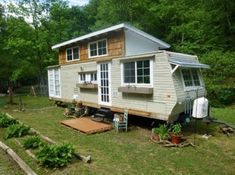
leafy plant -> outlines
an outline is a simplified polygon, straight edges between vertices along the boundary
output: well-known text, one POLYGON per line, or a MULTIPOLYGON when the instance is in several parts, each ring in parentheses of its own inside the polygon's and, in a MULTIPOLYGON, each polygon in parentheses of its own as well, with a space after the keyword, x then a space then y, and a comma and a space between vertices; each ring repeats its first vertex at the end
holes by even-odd
POLYGON ((161 140, 166 140, 169 136, 169 129, 166 124, 163 124, 161 125, 157 128, 153 128, 153 133, 158 134, 161 140))
POLYGON ((6 114, 2 113, 0 113, 0 127, 3 127, 4 128, 14 124, 18 123, 16 119, 9 118, 6 114))
POLYGON ((180 135, 181 131, 181 127, 182 127, 180 123, 178 123, 173 125, 172 124, 171 130, 174 135, 180 135))
POLYGON ((71 161, 73 153, 74 153, 74 146, 70 144, 53 145, 49 145, 47 144, 40 148, 40 149, 36 156, 40 163, 44 166, 52 168, 56 168, 65 166, 71 161))
POLYGON ((38 136, 32 136, 30 137, 25 140, 24 141, 23 146, 27 149, 31 149, 29 148, 33 149, 37 148, 43 144, 41 140, 38 136))
POLYGON ((27 135, 29 133, 30 127, 26 126, 22 124, 13 124, 15 125, 10 125, 12 126, 8 127, 5 137, 5 139, 6 139, 14 137, 20 137, 24 135, 27 135))

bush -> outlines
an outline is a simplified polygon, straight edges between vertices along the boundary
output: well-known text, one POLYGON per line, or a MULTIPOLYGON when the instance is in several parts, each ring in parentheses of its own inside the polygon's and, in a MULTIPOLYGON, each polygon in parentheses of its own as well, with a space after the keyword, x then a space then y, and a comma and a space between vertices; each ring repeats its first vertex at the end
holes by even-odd
POLYGON ((30 137, 23 141, 25 142, 23 144, 24 148, 29 149, 33 149, 37 148, 43 144, 41 140, 38 136, 32 136, 30 137))
POLYGON ((42 147, 36 155, 37 158, 42 165, 48 167, 52 168, 56 168, 65 166, 71 161, 73 153, 74 153, 74 146, 70 144, 54 145, 49 145, 47 144, 42 147))
POLYGON ((29 133, 30 127, 26 126, 22 124, 13 124, 15 125, 10 125, 12 126, 8 127, 5 137, 5 139, 6 139, 14 137, 20 137, 24 135, 27 135, 29 133))
POLYGON ((225 105, 229 105, 234 103, 235 101, 235 88, 229 88, 217 86, 207 86, 208 93, 208 97, 210 101, 212 106, 217 107, 223 107, 225 105))
POLYGON ((0 127, 3 127, 4 128, 14 124, 18 123, 17 120, 10 118, 5 114, 4 113, 0 113, 0 127))
POLYGON ((167 125, 165 124, 160 125, 158 128, 153 128, 153 133, 158 134, 161 140, 165 140, 168 139, 169 135, 169 129, 167 125))

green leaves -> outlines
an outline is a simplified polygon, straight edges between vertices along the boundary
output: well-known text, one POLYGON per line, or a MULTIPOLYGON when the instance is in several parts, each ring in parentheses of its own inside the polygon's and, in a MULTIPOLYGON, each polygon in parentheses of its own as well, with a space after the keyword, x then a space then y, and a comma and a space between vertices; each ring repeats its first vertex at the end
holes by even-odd
POLYGON ((25 148, 26 149, 33 149, 37 148, 43 144, 40 138, 38 137, 40 136, 32 136, 30 137, 25 140, 24 141, 23 145, 25 148))
POLYGON ((10 118, 5 114, 4 113, 0 113, 0 127, 3 127, 4 128, 14 124, 18 123, 18 121, 14 119, 10 118))
POLYGON ((5 139, 8 139, 14 137, 21 137, 28 134, 30 129, 31 128, 22 124, 13 124, 15 125, 10 125, 12 126, 8 127, 6 132, 5 139))
POLYGON ((42 147, 40 149, 36 156, 40 163, 44 166, 52 168, 56 168, 66 166, 71 160, 74 153, 74 146, 70 144, 63 144, 59 145, 45 145, 42 147))

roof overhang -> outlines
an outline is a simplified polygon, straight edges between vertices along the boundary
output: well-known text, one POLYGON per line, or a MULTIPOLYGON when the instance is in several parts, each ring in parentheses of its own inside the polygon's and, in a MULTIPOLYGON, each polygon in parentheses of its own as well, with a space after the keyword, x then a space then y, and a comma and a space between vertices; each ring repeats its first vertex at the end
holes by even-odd
POLYGON ((51 65, 53 66, 48 66, 47 69, 49 70, 50 69, 59 68, 61 66, 59 65, 51 65))
POLYGON ((186 68, 200 68, 198 69, 203 68, 209 69, 210 67, 209 65, 203 64, 189 60, 182 61, 174 60, 169 60, 169 63, 174 65, 176 66, 172 69, 171 73, 174 73, 177 69, 177 68, 181 67, 186 68))
POLYGON ((70 44, 78 42, 83 40, 88 39, 92 37, 107 33, 112 31, 116 31, 122 29, 126 29, 136 33, 137 34, 142 36, 154 42, 159 44, 161 47, 159 48, 163 49, 170 48, 170 45, 163 41, 157 38, 142 31, 128 24, 124 23, 120 24, 113 26, 100 30, 84 35, 67 41, 57 44, 53 46, 52 45, 52 49, 56 49, 70 44))

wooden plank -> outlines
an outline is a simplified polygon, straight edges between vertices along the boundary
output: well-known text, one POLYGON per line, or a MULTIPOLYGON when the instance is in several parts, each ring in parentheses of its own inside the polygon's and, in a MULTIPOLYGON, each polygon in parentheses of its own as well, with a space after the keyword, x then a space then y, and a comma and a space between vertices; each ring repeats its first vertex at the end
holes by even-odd
POLYGON ((112 125, 98 122, 92 120, 88 118, 82 117, 84 118, 80 118, 65 120, 61 121, 60 123, 72 128, 76 130, 78 130, 87 134, 91 134, 96 133, 107 131, 112 129, 112 125))
MULTIPOLYGON (((151 117, 151 113, 149 112, 141 111, 132 109, 128 109, 128 113, 132 115, 142 116, 147 117, 151 117)), ((112 110, 110 111, 122 113, 124 112, 124 108, 113 107, 109 108, 112 110)))
POLYGON ((0 140, 0 146, 7 154, 11 156, 11 157, 20 167, 27 175, 37 175, 22 159, 9 147, 2 142, 0 140))

